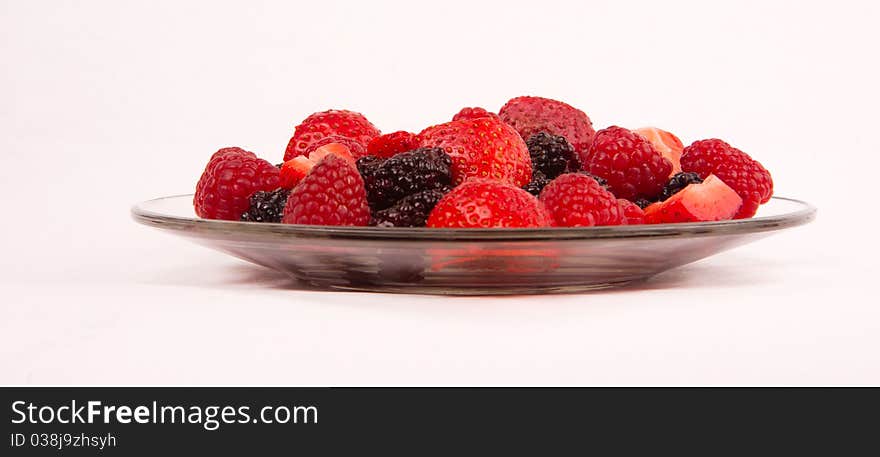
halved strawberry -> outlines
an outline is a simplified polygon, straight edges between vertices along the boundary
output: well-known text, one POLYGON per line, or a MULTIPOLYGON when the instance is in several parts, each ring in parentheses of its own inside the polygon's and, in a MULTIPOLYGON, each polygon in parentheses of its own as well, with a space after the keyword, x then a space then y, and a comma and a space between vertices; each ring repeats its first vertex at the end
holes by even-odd
POLYGON ((315 162, 304 156, 297 156, 283 163, 280 173, 280 187, 287 189, 291 189, 297 185, 311 170, 315 163, 315 162))
POLYGON ((642 127, 633 131, 650 141, 657 151, 661 153, 664 157, 672 163, 673 169, 670 175, 671 176, 682 171, 680 162, 684 146, 680 139, 670 132, 654 127, 642 127))
POLYGON ((710 175, 700 184, 691 184, 665 201, 652 204, 645 209, 645 222, 651 224, 687 222, 715 221, 732 219, 742 204, 742 199, 735 191, 714 175, 710 175))
POLYGON ((330 154, 335 154, 353 164, 355 164, 355 159, 353 156, 349 147, 340 143, 330 143, 320 147, 309 153, 308 159, 314 163, 318 163, 325 157, 330 154))

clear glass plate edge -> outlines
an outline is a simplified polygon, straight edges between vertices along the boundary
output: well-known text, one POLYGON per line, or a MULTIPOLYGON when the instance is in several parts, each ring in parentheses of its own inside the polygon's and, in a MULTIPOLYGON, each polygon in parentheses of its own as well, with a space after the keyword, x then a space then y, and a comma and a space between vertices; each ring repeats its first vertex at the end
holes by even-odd
POLYGON ((620 226, 533 228, 440 229, 424 228, 398 228, 352 227, 259 223, 213 220, 159 213, 145 208, 149 204, 164 200, 187 198, 191 201, 193 194, 182 194, 143 201, 132 206, 130 213, 136 222, 153 227, 181 231, 224 234, 237 234, 296 237, 359 239, 397 239, 411 241, 426 240, 473 241, 531 241, 554 240, 702 236, 751 233, 780 230, 805 224, 815 219, 818 208, 806 202, 788 197, 771 197, 777 201, 783 201, 800 206, 797 210, 780 214, 745 219, 709 222, 620 226))

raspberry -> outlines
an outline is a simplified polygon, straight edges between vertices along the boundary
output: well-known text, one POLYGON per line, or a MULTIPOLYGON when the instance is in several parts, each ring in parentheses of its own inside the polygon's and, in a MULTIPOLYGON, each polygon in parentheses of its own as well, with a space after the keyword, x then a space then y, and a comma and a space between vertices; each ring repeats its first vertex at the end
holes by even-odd
POLYGON ((270 191, 279 187, 280 179, 279 169, 267 161, 258 158, 255 154, 236 147, 220 149, 213 154, 197 184, 194 199, 195 213, 201 218, 237 221, 250 206, 249 197, 257 191, 270 191))
POLYGON ((429 127, 419 134, 422 147, 442 147, 452 159, 453 183, 459 184, 472 177, 487 178, 509 183, 517 187, 525 186, 531 179, 531 162, 526 144, 513 128, 496 118, 484 117, 483 118, 458 120, 429 127))
POLYGON ((645 223, 645 214, 642 208, 630 201, 625 199, 618 199, 618 203, 620 207, 622 218, 624 225, 640 225, 645 223))
POLYGON ((241 216, 240 220, 248 222, 264 222, 277 223, 281 222, 284 208, 288 197, 290 193, 289 189, 280 188, 270 192, 258 191, 249 198, 250 208, 241 216))
POLYGON ((479 107, 465 107, 460 110, 457 114, 453 116, 452 120, 454 121, 468 119, 476 119, 484 117, 491 117, 498 118, 497 114, 489 112, 483 108, 479 107))
POLYGON ((616 197, 604 188, 594 179, 587 175, 579 173, 567 173, 558 177, 546 186, 540 195, 540 199, 545 205, 554 219, 557 226, 572 227, 606 225, 620 225, 623 221, 623 214, 616 197))
POLYGON ((540 171, 533 171, 532 179, 527 185, 522 188, 536 197, 538 197, 543 189, 552 179, 549 178, 540 171))
POLYGON ((415 150, 398 154, 381 162, 377 162, 369 156, 359 159, 358 168, 364 181, 368 200, 372 209, 377 210, 388 208, 404 197, 419 192, 450 185, 452 180, 451 165, 451 158, 441 148, 420 148, 415 150))
POLYGON ((697 141, 685 148, 682 157, 682 167, 684 171, 694 172, 704 179, 710 174, 714 174, 735 191, 743 200, 742 205, 734 218, 738 219, 751 217, 755 214, 759 205, 768 201, 773 193, 773 182, 770 173, 757 161, 744 152, 719 139, 709 139, 697 141))
POLYGON ((441 187, 441 188, 422 191, 405 197, 392 206, 386 209, 378 211, 373 214, 370 224, 381 227, 424 227, 431 211, 445 194, 449 192, 449 187, 441 187))
POLYGON ((663 189, 657 201, 665 201, 673 195, 679 192, 689 185, 702 183, 703 181, 697 173, 689 172, 681 172, 672 176, 663 189))
POLYGON ((349 138, 359 143, 363 146, 369 143, 372 139, 380 134, 379 130, 365 118, 362 114, 345 110, 329 110, 312 114, 296 127, 294 133, 287 146, 284 157, 285 162, 298 155, 308 155, 310 146, 329 135, 336 135, 349 138))
POLYGON ((399 153, 413 150, 419 147, 419 141, 417 135, 404 131, 395 132, 378 136, 372 139, 367 146, 367 153, 371 155, 383 158, 389 158, 399 153))
POLYGON ((312 143, 304 150, 304 154, 301 154, 311 158, 312 154, 323 147, 330 144, 341 144, 347 148, 351 157, 355 160, 358 158, 367 154, 367 150, 365 146, 357 140, 339 135, 329 135, 312 143))
POLYGON ((568 141, 580 155, 585 154, 591 144, 595 133, 590 118, 582 111, 562 102, 550 99, 538 97, 525 96, 511 99, 499 110, 499 116, 501 120, 515 128, 524 140, 541 131, 565 137, 568 141))
POLYGON ((540 132, 530 136, 526 142, 530 157, 532 162, 533 172, 538 171, 542 172, 545 176, 552 179, 563 173, 570 171, 577 171, 579 167, 576 153, 573 148, 564 137, 543 132, 540 132))
POLYGON ((301 224, 347 226, 366 226, 370 218, 363 182, 355 167, 346 159, 330 154, 313 167, 310 173, 292 190, 285 207, 282 222, 289 224, 301 224))
POLYGON ((472 178, 454 189, 440 200, 429 215, 427 226, 435 228, 513 228, 546 227, 551 225, 552 221, 544 205, 529 193, 515 186, 489 179, 472 178))
POLYGON ((619 198, 624 198, 632 201, 638 198, 654 199, 661 191, 672 169, 672 164, 659 153, 648 140, 641 136, 621 127, 614 126, 598 131, 586 155, 581 155, 581 160, 585 170, 606 180, 612 193, 619 198))

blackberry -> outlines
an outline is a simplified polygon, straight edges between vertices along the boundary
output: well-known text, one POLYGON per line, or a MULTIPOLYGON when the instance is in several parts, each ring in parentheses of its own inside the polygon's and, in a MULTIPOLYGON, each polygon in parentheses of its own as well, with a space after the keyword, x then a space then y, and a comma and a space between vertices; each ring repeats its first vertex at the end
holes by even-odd
POLYGON ((533 166, 533 171, 540 171, 548 178, 552 179, 568 171, 575 171, 579 169, 577 160, 577 156, 573 147, 564 137, 543 132, 540 132, 529 137, 526 142, 533 166))
POLYGON ((644 198, 637 198, 637 199, 632 202, 641 208, 641 209, 645 209, 648 206, 654 202, 644 198))
POLYGON ((663 188, 659 197, 659 201, 664 201, 691 184, 698 184, 704 182, 697 173, 691 172, 681 172, 674 175, 663 188))
POLYGON ((533 172, 531 181, 527 185, 522 188, 536 197, 538 197, 543 189, 552 179, 548 178, 545 174, 538 170, 534 170, 533 172))
POLYGON ((254 193, 249 199, 250 206, 248 210, 242 214, 240 220, 248 222, 264 222, 277 223, 281 222, 283 211, 290 193, 290 190, 279 188, 273 191, 259 191, 254 193))
POLYGON ((390 158, 384 160, 376 158, 363 157, 357 161, 359 171, 364 180, 368 201, 372 210, 376 211, 388 208, 404 197, 423 191, 451 185, 452 180, 451 165, 451 159, 442 148, 421 148, 411 151, 397 154, 390 158))
POLYGON ((431 211, 443 196, 450 191, 450 187, 444 187, 422 191, 405 197, 392 206, 382 210, 376 211, 371 219, 370 225, 382 227, 424 227, 431 211))

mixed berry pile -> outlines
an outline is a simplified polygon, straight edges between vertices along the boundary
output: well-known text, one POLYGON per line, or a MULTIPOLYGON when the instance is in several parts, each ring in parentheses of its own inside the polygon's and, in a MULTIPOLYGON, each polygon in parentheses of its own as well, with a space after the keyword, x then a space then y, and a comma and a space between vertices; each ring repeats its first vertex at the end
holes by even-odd
POLYGON ((749 155, 719 139, 699 140, 686 147, 674 134, 654 127, 631 130, 614 125, 596 132, 585 112, 557 100, 528 96, 511 99, 496 114, 479 107, 463 108, 451 121, 426 128, 417 134, 403 131, 383 134, 362 114, 345 110, 331 110, 313 114, 297 125, 284 153, 284 162, 277 166, 241 148, 222 148, 212 156, 197 185, 194 202, 196 214, 202 218, 276 223, 357 226, 458 228, 598 226, 710 221, 749 218, 772 196, 773 182, 769 172, 749 155))

